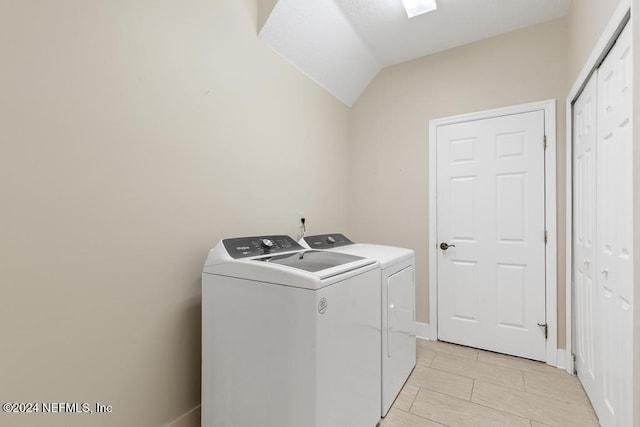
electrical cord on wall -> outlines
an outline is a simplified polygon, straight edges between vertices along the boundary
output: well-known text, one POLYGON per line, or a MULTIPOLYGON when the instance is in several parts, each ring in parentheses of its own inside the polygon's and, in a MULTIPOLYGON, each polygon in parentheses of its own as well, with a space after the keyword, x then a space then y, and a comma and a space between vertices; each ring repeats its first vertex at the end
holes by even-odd
POLYGON ((296 240, 298 241, 305 237, 306 233, 306 219, 301 212, 299 217, 300 223, 298 227, 300 230, 300 234, 299 232, 296 236, 296 240))

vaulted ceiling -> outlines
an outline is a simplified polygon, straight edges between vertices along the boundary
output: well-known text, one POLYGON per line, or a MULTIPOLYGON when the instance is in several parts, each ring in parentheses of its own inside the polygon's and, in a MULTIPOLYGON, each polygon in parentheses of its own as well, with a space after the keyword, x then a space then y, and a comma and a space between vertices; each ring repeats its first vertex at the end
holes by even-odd
POLYGON ((409 19, 400 0, 278 0, 260 31, 260 38, 300 70, 347 105, 352 105, 379 71, 385 67, 500 34, 562 17, 567 14, 571 0, 437 0, 438 10, 409 19))

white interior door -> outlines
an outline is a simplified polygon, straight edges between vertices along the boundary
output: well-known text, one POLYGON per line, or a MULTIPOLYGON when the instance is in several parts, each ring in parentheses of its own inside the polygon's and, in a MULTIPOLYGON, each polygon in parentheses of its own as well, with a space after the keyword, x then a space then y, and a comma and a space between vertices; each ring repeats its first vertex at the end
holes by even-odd
POLYGON ((575 340, 576 370, 585 390, 594 404, 602 400, 602 393, 598 386, 601 381, 600 374, 597 364, 602 358, 599 354, 602 350, 602 346, 596 343, 600 335, 599 306, 596 271, 596 176, 597 104, 597 75, 594 74, 575 103, 573 111, 573 193, 574 197, 573 202, 573 255, 575 318, 575 340))
POLYGON ((543 110, 440 126, 437 130, 437 242, 453 245, 446 250, 438 248, 437 281, 438 339, 538 360, 546 360, 545 328, 537 325, 545 325, 545 281, 544 114, 543 110))
POLYGON ((596 244, 598 296, 601 315, 598 317, 603 331, 601 344, 602 350, 603 398, 602 405, 596 403, 596 409, 603 409, 598 413, 602 426, 632 426, 632 408, 633 386, 632 379, 633 305, 633 223, 632 128, 631 124, 632 104, 632 71, 631 28, 626 27, 598 70, 597 188, 597 231, 596 244))

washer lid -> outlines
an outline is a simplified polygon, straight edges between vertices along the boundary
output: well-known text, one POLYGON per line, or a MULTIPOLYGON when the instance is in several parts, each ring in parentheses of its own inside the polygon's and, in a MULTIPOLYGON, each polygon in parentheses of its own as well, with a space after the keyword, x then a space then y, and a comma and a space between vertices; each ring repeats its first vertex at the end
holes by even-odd
MULTIPOLYGON (((359 261, 367 261, 363 257, 347 254, 325 251, 308 250, 310 251, 297 252, 290 254, 278 255, 253 259, 253 261, 262 262, 268 262, 274 264, 278 264, 314 273, 330 269, 359 261)), ((363 263, 359 262, 354 264, 355 268, 371 263, 370 261, 363 263)))

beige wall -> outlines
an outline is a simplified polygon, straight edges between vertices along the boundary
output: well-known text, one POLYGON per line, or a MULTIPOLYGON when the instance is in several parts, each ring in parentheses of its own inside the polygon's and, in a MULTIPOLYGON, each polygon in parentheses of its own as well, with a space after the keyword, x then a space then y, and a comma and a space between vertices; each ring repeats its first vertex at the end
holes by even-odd
MULTIPOLYGON (((311 230, 348 230, 347 163, 349 114, 347 108, 276 55, 256 37, 257 8, 255 0, 215 0, 60 1, 8 0, 0 4, 0 198, 0 402, 98 402, 113 405, 112 414, 87 416, 0 414, 1 426, 163 426, 200 404, 200 274, 208 249, 222 237, 270 233, 297 234, 298 211, 305 210, 311 230), (323 167, 306 168, 311 161, 323 167)), ((197 410, 175 425, 200 425, 197 410)))
POLYGON ((616 8, 621 0, 572 0, 569 12, 568 20, 569 24, 569 62, 568 75, 570 83, 573 83, 582 69, 616 8))
MULTIPOLYGON (((375 79, 352 110, 352 165, 351 178, 354 201, 351 219, 354 238, 414 248, 417 256, 417 321, 429 323, 428 247, 428 124, 431 119, 553 98, 557 99, 558 206, 564 206, 564 99, 568 90, 566 77, 567 61, 567 21, 563 19, 506 34, 385 69, 375 79)), ((561 241, 558 248, 558 304, 564 308, 564 246, 561 241)), ((564 236, 564 208, 558 214, 558 236, 564 236)), ((564 344, 564 322, 561 318, 559 344, 564 344)))

